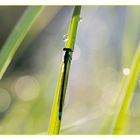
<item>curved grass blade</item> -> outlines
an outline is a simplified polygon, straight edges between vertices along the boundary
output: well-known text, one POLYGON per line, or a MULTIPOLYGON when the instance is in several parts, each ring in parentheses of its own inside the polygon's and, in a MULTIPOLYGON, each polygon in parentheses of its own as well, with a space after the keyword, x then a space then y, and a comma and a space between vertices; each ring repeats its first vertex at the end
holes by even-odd
POLYGON ((131 6, 133 7, 129 7, 127 18, 124 29, 124 33, 123 37, 122 48, 123 53, 122 54, 123 65, 124 67, 128 67, 129 68, 132 62, 133 57, 136 50, 137 42, 137 37, 139 33, 140 17, 140 13, 139 15, 140 10, 139 7, 135 7, 131 6))
POLYGON ((115 120, 114 126, 112 132, 114 134, 121 134, 123 133, 123 129, 125 124, 125 120, 127 116, 127 112, 128 112, 131 101, 133 96, 133 92, 135 88, 138 76, 139 76, 140 66, 140 42, 137 49, 137 50, 132 63, 130 75, 128 77, 125 84, 124 85, 124 91, 125 95, 122 103, 120 106, 118 113, 115 120))
POLYGON ((13 57, 20 45, 27 33, 43 9, 45 7, 41 6, 32 6, 34 7, 29 7, 24 13, 16 25, 12 32, 3 46, 1 51, 0 54, 0 79, 1 79, 3 75, 11 61, 13 57))
POLYGON ((76 36, 77 30, 79 19, 80 12, 81 8, 81 6, 75 6, 74 10, 70 27, 68 36, 68 40, 66 44, 66 46, 63 50, 65 51, 64 57, 64 61, 63 61, 61 66, 60 75, 57 88, 55 98, 54 96, 54 101, 53 105, 52 112, 50 120, 50 126, 49 124, 48 134, 59 134, 60 128, 61 123, 62 115, 64 100, 66 92, 67 85, 69 72, 70 68, 72 55, 73 53, 74 47, 76 36))
POLYGON ((122 102, 124 95, 124 91, 123 93, 124 89, 124 88, 127 78, 126 76, 123 76, 121 80, 119 85, 118 94, 114 104, 111 110, 112 113, 106 118, 104 123, 103 126, 99 132, 99 134, 111 134, 114 126, 114 122, 116 117, 116 113, 117 115, 120 109, 120 102, 122 102))
MULTIPOLYGON (((129 7, 127 18, 124 29, 124 32, 122 46, 122 64, 124 68, 130 68, 133 58, 134 55, 136 50, 137 44, 137 38, 139 30, 140 16, 138 13, 139 13, 139 8, 135 7, 129 7)), ((100 129, 100 134, 108 134, 112 133, 112 128, 113 130, 115 120, 116 118, 116 113, 117 115, 120 109, 120 106, 123 100, 125 94, 124 92, 124 88, 126 85, 126 81, 127 83, 128 77, 124 75, 123 75, 118 88, 118 95, 115 102, 113 107, 112 110, 113 114, 108 117, 107 117, 101 130, 100 129)))

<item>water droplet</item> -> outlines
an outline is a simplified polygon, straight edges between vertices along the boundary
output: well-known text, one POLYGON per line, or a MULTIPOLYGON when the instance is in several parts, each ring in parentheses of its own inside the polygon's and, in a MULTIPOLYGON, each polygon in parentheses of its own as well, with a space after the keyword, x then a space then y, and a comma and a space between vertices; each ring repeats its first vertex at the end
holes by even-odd
POLYGON ((128 68, 123 68, 123 74, 127 76, 130 74, 130 69, 128 68))
POLYGON ((83 21, 82 17, 79 17, 79 22, 82 22, 83 21))
POLYGON ((64 42, 68 41, 68 34, 67 34, 63 36, 63 40, 64 42))

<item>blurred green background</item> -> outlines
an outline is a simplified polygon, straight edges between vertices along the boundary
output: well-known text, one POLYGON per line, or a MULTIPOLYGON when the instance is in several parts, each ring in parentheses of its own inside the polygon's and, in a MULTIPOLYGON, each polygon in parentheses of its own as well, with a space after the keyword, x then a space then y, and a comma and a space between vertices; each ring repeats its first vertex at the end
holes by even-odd
MULTIPOLYGON (((116 114, 112 109, 118 94, 117 92, 121 79, 123 75, 128 76, 130 72, 130 67, 140 36, 140 6, 82 6, 81 14, 82 20, 79 25, 74 54, 70 73, 68 86, 64 108, 61 130, 60 134, 100 134, 107 118, 112 117, 116 114)), ((65 43, 63 36, 67 34, 69 27, 73 10, 73 6, 46 6, 41 15, 33 25, 28 34, 25 38, 12 61, 0 83, 0 134, 47 134, 53 99, 56 89, 60 66, 63 54, 63 50, 65 43)), ((18 20, 26 9, 28 6, 0 6, 0 46, 2 46, 18 20)), ((128 113, 127 124, 125 130, 125 134, 140 134, 140 81, 138 80, 133 99, 128 113)), ((106 134, 109 134, 110 125, 106 129, 106 134)))

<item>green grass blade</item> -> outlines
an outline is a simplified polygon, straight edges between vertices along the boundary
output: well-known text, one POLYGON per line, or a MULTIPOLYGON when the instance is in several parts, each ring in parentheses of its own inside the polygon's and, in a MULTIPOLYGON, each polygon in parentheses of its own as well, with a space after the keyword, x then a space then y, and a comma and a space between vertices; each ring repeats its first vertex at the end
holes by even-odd
POLYGON ((64 49, 65 53, 64 57, 64 61, 62 63, 60 71, 60 76, 58 82, 58 84, 55 97, 54 96, 54 101, 53 105, 52 112, 50 120, 50 126, 49 124, 48 134, 59 134, 61 122, 63 106, 64 102, 64 100, 66 92, 67 85, 69 73, 71 62, 71 60, 73 52, 76 36, 77 30, 79 19, 80 12, 81 8, 81 6, 75 6, 73 14, 69 31, 68 36, 68 40, 64 49))
POLYGON ((140 67, 140 43, 138 47, 132 63, 130 75, 128 77, 125 84, 124 85, 124 93, 125 93, 123 101, 121 105, 117 116, 116 117, 116 121, 115 121, 112 133, 115 134, 123 134, 123 130, 125 123, 125 122, 129 108, 133 95, 133 92, 135 88, 137 80, 139 75, 140 67))
POLYGON ((23 15, 18 22, 12 32, 3 46, 1 51, 0 54, 0 79, 1 79, 3 75, 11 61, 13 57, 20 45, 24 38, 34 22, 35 22, 36 19, 39 15, 43 9, 45 7, 41 6, 32 6, 34 7, 29 7, 24 13, 23 15))
MULTIPOLYGON (((126 22, 125 24, 123 36, 122 47, 122 67, 125 68, 130 68, 133 58, 134 55, 136 50, 137 44, 137 38, 139 30, 140 16, 138 13, 139 13, 139 8, 137 7, 129 7, 128 14, 125 22, 126 22)), ((112 128, 114 127, 114 123, 116 120, 116 115, 120 110, 121 104, 123 100, 125 94, 124 91, 128 77, 124 75, 123 75, 121 80, 119 84, 118 90, 118 94, 116 100, 112 109, 113 114, 106 118, 105 122, 104 123, 103 127, 100 132, 102 134, 107 134, 112 133, 112 128)))
POLYGON ((114 127, 114 123, 117 116, 115 115, 118 114, 119 111, 121 106, 120 103, 121 102, 122 102, 124 96, 124 92, 122 91, 124 91, 124 87, 126 83, 127 79, 127 77, 125 76, 123 76, 120 82, 118 90, 118 94, 114 104, 111 110, 112 113, 106 118, 104 123, 100 131, 99 130, 99 134, 108 134, 112 133, 112 131, 114 127))
POLYGON ((122 46, 122 59, 124 67, 128 67, 129 68, 132 62, 133 57, 136 50, 137 41, 137 37, 139 33, 140 18, 140 14, 138 14, 140 10, 139 11, 139 7, 135 7, 131 6, 133 7, 129 7, 127 18, 124 28, 124 32, 122 46))

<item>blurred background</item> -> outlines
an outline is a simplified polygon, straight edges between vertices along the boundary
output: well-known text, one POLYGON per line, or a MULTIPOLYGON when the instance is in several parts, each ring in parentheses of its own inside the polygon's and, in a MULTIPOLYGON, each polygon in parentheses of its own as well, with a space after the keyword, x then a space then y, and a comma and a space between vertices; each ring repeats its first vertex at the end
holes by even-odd
MULTIPOLYGON (((130 67, 140 36, 140 6, 82 6, 81 13, 82 19, 79 24, 73 59, 70 72, 68 85, 60 134, 109 134, 111 122, 105 127, 106 121, 109 118, 113 118, 115 113, 112 108, 118 96, 118 89, 122 76, 128 76, 130 72, 130 67)), ((0 134, 47 134, 52 105, 57 85, 57 81, 59 76, 59 70, 63 55, 63 49, 65 45, 65 41, 64 36, 67 34, 69 27, 73 10, 73 6, 46 6, 41 15, 33 25, 21 45, 6 72, 3 78, 0 82, 0 134)), ((0 6, 0 43, 1 49, 8 36, 27 7, 21 6, 0 6)), ((127 124, 125 130, 125 134, 140 134, 140 81, 138 80, 133 99, 128 113, 127 124)))

